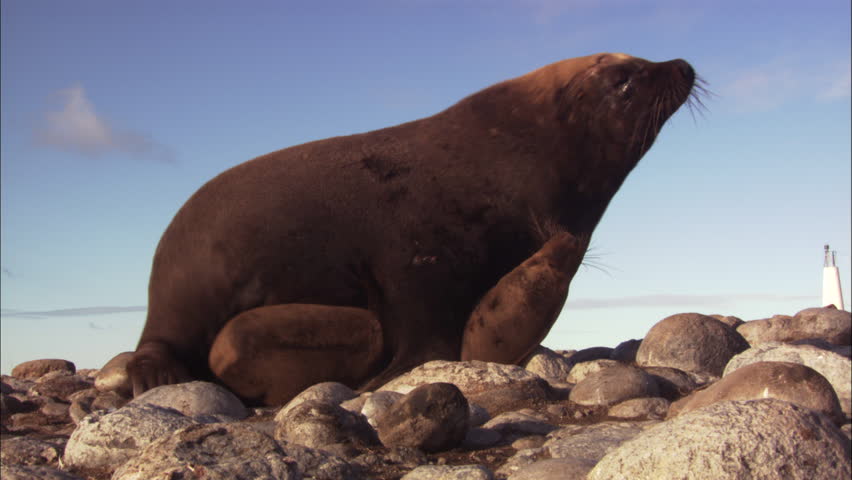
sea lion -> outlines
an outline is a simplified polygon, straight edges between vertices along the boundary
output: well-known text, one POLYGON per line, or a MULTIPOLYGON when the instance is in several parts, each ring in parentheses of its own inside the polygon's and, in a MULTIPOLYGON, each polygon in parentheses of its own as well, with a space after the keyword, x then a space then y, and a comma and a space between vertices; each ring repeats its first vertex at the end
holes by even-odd
POLYGON ((518 362, 542 339, 554 321, 595 227, 622 182, 652 144, 666 120, 696 91, 694 69, 682 59, 656 63, 622 54, 599 54, 560 61, 482 90, 431 117, 372 132, 317 141, 273 152, 229 169, 202 186, 180 209, 160 240, 152 264, 147 321, 128 371, 136 394, 159 385, 193 379, 219 381, 251 403, 281 404, 307 385, 331 379, 369 390, 417 365, 433 359, 495 359, 518 362), (544 278, 543 292, 526 290, 524 273, 544 278), (479 301, 493 302, 495 295, 506 303, 498 310, 522 315, 512 320, 479 301), (547 297, 546 308, 520 304, 547 297), (497 338, 513 338, 508 347, 497 338), (541 259, 551 262, 541 271, 541 259))

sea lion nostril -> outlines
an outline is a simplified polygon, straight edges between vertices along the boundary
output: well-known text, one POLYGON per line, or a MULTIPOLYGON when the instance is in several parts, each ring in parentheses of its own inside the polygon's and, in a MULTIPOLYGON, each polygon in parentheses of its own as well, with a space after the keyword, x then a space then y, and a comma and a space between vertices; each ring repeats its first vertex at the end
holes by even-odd
POLYGON ((695 73, 693 69, 689 63, 681 59, 677 59, 672 61, 678 69, 682 76, 686 78, 693 79, 695 75, 695 73))

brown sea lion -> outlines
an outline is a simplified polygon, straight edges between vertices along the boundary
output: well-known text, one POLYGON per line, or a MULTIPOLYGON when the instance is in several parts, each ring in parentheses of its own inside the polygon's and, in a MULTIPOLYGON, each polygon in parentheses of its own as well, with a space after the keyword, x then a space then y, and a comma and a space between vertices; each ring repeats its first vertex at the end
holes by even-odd
POLYGON ((695 71, 683 59, 657 63, 621 54, 601 54, 560 61, 475 93, 435 116, 368 133, 316 141, 274 152, 231 168, 207 183, 187 201, 164 233, 153 259, 147 321, 129 370, 135 394, 158 385, 192 379, 218 380, 249 401, 280 404, 309 384, 333 379, 368 390, 419 364, 434 359, 486 358, 517 362, 543 338, 554 321, 588 242, 609 202, 670 117, 695 92, 695 71), (525 271, 548 279, 542 292, 524 290, 525 271), (485 304, 499 295, 503 311, 522 315, 511 321, 485 304), (550 261, 547 271, 532 272, 541 258, 550 261), (549 296, 544 307, 520 304, 549 296), (514 338, 507 346, 496 342, 497 338, 514 338))

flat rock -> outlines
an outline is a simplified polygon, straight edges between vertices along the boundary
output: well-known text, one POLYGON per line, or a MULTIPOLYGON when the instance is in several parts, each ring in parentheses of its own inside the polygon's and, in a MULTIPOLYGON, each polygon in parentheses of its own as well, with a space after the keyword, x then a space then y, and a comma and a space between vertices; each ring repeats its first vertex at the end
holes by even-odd
POLYGON ((157 478, 201 478, 215 480, 229 480, 237 478, 272 478, 286 480, 296 480, 300 478, 298 463, 287 459, 286 453, 275 440, 247 426, 235 423, 223 424, 194 425, 166 436, 146 446, 139 455, 118 468, 112 476, 112 480, 145 480, 157 478))
POLYGON ((583 405, 598 405, 609 406, 632 398, 645 397, 655 397, 660 394, 656 383, 652 377, 639 368, 622 364, 592 373, 574 387, 569 397, 570 401, 583 405))
POLYGON ((429 465, 420 466, 403 476, 401 480, 493 480, 493 475, 486 467, 479 465, 445 466, 429 465))
POLYGON ((467 401, 461 391, 455 385, 447 383, 434 383, 420 386, 411 391, 388 408, 386 412, 377 418, 377 429, 380 440, 386 447, 403 446, 418 448, 426 452, 433 452, 449 450, 461 444, 465 437, 469 423, 469 409, 467 401))
POLYGON ((840 431, 827 417, 802 407, 775 399, 749 401, 732 401, 717 403, 667 421, 645 431, 605 456, 588 475, 589 480, 621 478, 688 478, 696 480, 753 479, 833 479, 848 478, 852 473, 849 443, 840 431))
POLYGON ((711 317, 695 313, 684 313, 670 316, 662 320, 652 327, 643 340, 637 353, 636 363, 641 366, 660 366, 677 368, 684 371, 708 375, 721 376, 727 362, 735 355, 747 349, 749 345, 743 337, 729 326, 711 317))
POLYGON ((585 480, 587 474, 595 465, 594 461, 581 458, 554 458, 541 460, 521 468, 507 478, 510 480, 585 480))
POLYGON ((25 362, 17 365, 12 369, 11 376, 20 379, 28 379, 35 380, 50 372, 61 372, 72 376, 76 371, 75 365, 70 361, 59 359, 39 359, 25 362))
POLYGON ((704 390, 697 391, 674 404, 669 413, 670 418, 722 401, 735 400, 753 400, 765 398, 773 398, 790 402, 820 412, 835 421, 839 425, 846 423, 836 393, 827 379, 814 370, 804 365, 786 362, 757 362, 739 368, 704 390))
POLYGON ((802 364, 815 370, 829 381, 837 394, 842 410, 847 417, 852 417, 852 361, 839 354, 809 345, 795 345, 773 342, 759 345, 751 348, 732 358, 724 371, 724 375, 728 375, 743 366, 762 361, 776 361, 802 364))
POLYGON ((106 414, 94 413, 84 418, 72 433, 64 452, 63 461, 68 465, 81 468, 115 468, 139 453, 142 448, 162 437, 167 436, 176 430, 197 423, 176 410, 147 404, 130 404, 114 412, 106 414))
POLYGON ((181 384, 165 385, 151 389, 134 398, 128 405, 139 405, 146 404, 175 409, 189 417, 204 415, 227 417, 231 419, 243 419, 248 415, 248 411, 240 400, 232 393, 223 387, 209 382, 194 381, 181 384))
POLYGON ((558 428, 547 421, 546 417, 531 410, 523 410, 525 411, 507 412, 503 413, 495 417, 484 424, 481 428, 493 430, 500 433, 503 438, 507 438, 514 439, 520 437, 531 435, 543 435, 549 433, 558 428))
POLYGON ((0 444, 0 462, 4 465, 58 465, 58 462, 62 455, 65 445, 67 441, 62 439, 46 440, 22 436, 18 437, 4 438, 0 444))
POLYGON ((55 468, 44 466, 8 465, 3 464, 0 468, 0 477, 4 480, 84 480, 83 478, 55 468))
POLYGON ((596 359, 575 364, 570 371, 566 381, 569 383, 576 384, 582 381, 589 375, 596 372, 623 364, 615 360, 609 359, 596 359))

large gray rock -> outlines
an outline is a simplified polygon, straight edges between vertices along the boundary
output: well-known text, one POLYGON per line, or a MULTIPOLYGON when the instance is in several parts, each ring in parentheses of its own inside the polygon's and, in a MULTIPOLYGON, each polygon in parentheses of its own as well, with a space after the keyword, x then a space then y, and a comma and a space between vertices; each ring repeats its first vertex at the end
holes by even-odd
POLYGON ((565 383, 573 364, 569 359, 543 346, 539 346, 522 365, 524 368, 551 383, 565 383))
POLYGON ((801 480, 847 478, 852 474, 849 443, 837 427, 825 416, 790 403, 772 399, 722 402, 681 416, 649 429, 605 456, 588 475, 588 480, 658 478, 688 478, 696 480, 797 479, 801 480))
POLYGON ((195 421, 175 410, 147 404, 129 405, 109 414, 93 413, 82 420, 72 434, 66 446, 63 458, 65 465, 83 468, 115 468, 134 456, 144 447, 162 437, 167 436, 176 430, 195 424, 195 421))
POLYGON ((286 453, 276 441, 246 425, 236 424, 223 424, 194 425, 180 430, 146 446, 139 455, 118 468, 112 476, 112 480, 145 480, 159 478, 201 478, 213 480, 249 479, 260 478, 291 480, 300 480, 299 468, 296 462, 287 458, 286 453))
POLYGON ((347 400, 354 399, 357 395, 352 389, 341 383, 335 382, 323 382, 312 386, 304 390, 293 398, 282 408, 281 408, 276 416, 276 422, 279 418, 283 418, 288 412, 302 403, 309 401, 316 401, 329 404, 338 405, 347 400))
POLYGON ((363 415, 346 410, 338 405, 312 400, 308 400, 287 411, 285 415, 276 417, 274 435, 276 440, 302 445, 307 447, 328 449, 336 445, 349 445, 353 446, 374 445, 379 442, 373 429, 367 422, 363 415))
POLYGON ((791 342, 809 339, 821 339, 835 345, 849 345, 852 340, 852 316, 850 312, 833 308, 810 308, 801 311, 792 317, 785 315, 776 315, 771 318, 749 321, 737 327, 737 331, 753 346, 769 342, 791 342))
POLYGON ((674 404, 669 413, 670 418, 722 401, 735 400, 753 400, 767 398, 773 398, 790 402, 819 412, 829 417, 839 425, 846 423, 836 393, 829 382, 815 370, 801 364, 785 362, 758 362, 741 367, 705 389, 698 391, 674 404))
POLYGON ((637 353, 636 363, 641 366, 659 366, 676 368, 684 371, 707 375, 721 376, 727 362, 735 355, 747 349, 749 345, 741 335, 727 325, 711 317, 695 313, 684 313, 670 316, 654 325, 643 340, 637 353))
POLYGON ((842 410, 847 417, 852 416, 852 361, 839 354, 809 345, 794 345, 774 342, 759 345, 749 349, 734 357, 725 368, 724 375, 729 375, 736 370, 750 364, 765 361, 786 362, 802 364, 815 370, 829 381, 837 394, 842 410))
POLYGON ((162 386, 151 389, 134 398, 128 405, 150 404, 166 408, 172 408, 190 417, 206 415, 215 416, 222 416, 236 420, 244 418, 249 414, 242 402, 232 393, 223 387, 209 382, 194 381, 191 382, 162 386))
POLYGON ((469 409, 467 401, 462 393, 455 385, 447 383, 434 383, 417 387, 395 403, 376 419, 378 435, 382 443, 388 447, 402 446, 418 448, 426 452, 433 452, 449 450, 459 445, 464 440, 469 424, 469 409))
POLYGON ((623 364, 619 364, 593 373, 589 375, 574 387, 570 394, 569 399, 573 402, 583 405, 595 405, 608 406, 634 398, 643 397, 655 397, 660 394, 656 383, 652 377, 639 368, 623 364))

